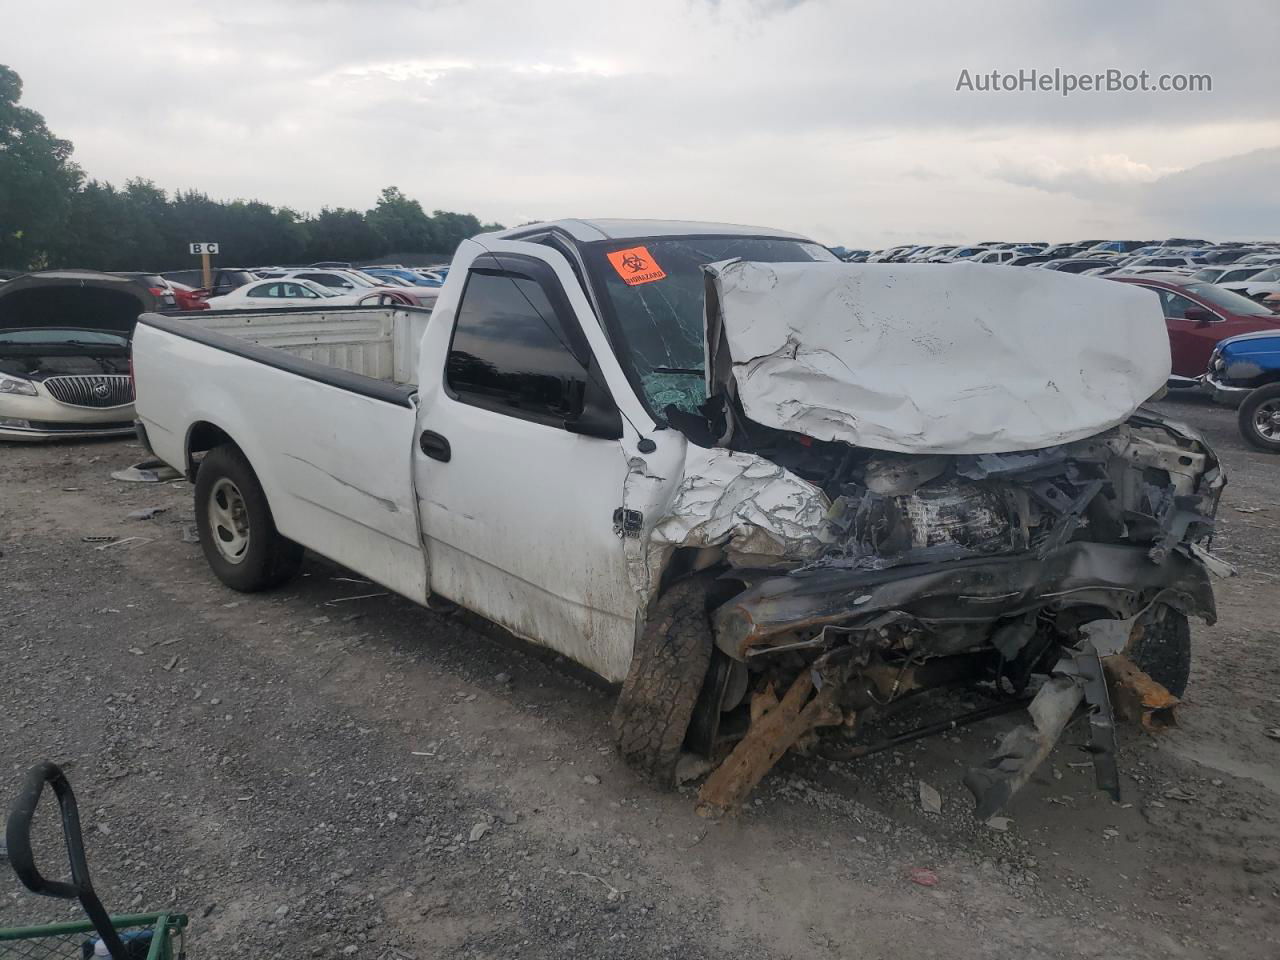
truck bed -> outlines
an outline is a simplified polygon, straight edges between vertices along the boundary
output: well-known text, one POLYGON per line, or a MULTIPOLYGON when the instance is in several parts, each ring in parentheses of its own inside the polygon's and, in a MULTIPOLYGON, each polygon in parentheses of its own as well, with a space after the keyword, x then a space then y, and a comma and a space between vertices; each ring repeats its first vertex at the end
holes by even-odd
POLYGON ((262 347, 281 351, 302 359, 357 375, 398 384, 414 385, 417 376, 418 348, 431 312, 411 307, 349 307, 318 310, 307 308, 254 311, 233 310, 186 314, 183 318, 208 331, 239 338, 262 347))
POLYGON ((193 466, 193 455, 224 442, 236 444, 254 469, 270 503, 276 527, 283 535, 419 602, 427 595, 427 573, 413 490, 412 455, 415 432, 417 343, 431 314, 411 307, 355 307, 326 310, 221 311, 182 315, 146 314, 139 318, 133 341, 138 413, 154 453, 169 464, 193 466))

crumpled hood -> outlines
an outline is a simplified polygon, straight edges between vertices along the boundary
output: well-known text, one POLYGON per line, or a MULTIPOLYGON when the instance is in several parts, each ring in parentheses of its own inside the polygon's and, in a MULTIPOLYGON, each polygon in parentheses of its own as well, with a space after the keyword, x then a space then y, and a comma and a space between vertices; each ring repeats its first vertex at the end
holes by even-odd
POLYGON ((1036 449, 1086 438, 1121 423, 1165 384, 1170 373, 1170 346, 1157 296, 1130 285, 1039 270, 970 264, 764 263, 731 261, 708 266, 707 333, 710 392, 737 396, 747 417, 765 426, 874 449, 907 453, 972 454, 1036 449))

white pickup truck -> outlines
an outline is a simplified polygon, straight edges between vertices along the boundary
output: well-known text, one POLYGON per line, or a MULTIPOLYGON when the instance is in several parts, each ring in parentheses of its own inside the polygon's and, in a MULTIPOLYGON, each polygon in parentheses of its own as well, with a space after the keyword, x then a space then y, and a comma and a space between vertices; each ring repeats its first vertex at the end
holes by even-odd
POLYGON ((772 230, 679 222, 570 220, 479 236, 460 245, 433 313, 403 307, 141 317, 132 346, 140 429, 154 453, 192 478, 203 551, 218 578, 241 592, 273 587, 297 572, 305 547, 417 602, 443 596, 622 685, 613 725, 620 751, 638 770, 669 784, 684 752, 716 765, 701 794, 710 809, 733 807, 788 748, 852 757, 879 748, 863 728, 898 700, 962 682, 990 701, 955 724, 1034 703, 1030 717, 968 781, 987 817, 1025 781, 1078 708, 1092 711, 1100 786, 1115 790, 1105 683, 1128 671, 1174 702, 1189 674, 1188 616, 1215 617, 1207 570, 1226 567, 1203 550, 1225 479, 1212 453, 1196 434, 1140 407, 1168 378, 1169 348, 1156 298, 1129 286, 1044 272, 972 265, 843 264, 809 239, 772 230))

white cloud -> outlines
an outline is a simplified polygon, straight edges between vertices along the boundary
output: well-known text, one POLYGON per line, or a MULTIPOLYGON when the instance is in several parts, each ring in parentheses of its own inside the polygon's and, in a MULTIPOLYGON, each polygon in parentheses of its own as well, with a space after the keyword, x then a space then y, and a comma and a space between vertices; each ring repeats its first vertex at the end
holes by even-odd
POLYGON ((729 219, 800 229, 829 242, 877 244, 909 239, 1069 238, 1102 232, 1207 232, 1197 216, 1230 230, 1211 210, 1241 210, 1232 179, 1196 183, 1203 195, 1183 210, 1142 199, 1182 170, 1280 143, 1274 110, 1280 6, 1265 0, 1204 9, 1164 8, 1158 18, 1134 4, 1003 5, 997 18, 953 2, 874 4, 652 0, 632 10, 595 2, 310 2, 306 0, 225 0, 214 7, 143 0, 124 6, 62 0, 9 0, 7 60, 27 81, 27 102, 76 145, 78 159, 91 174, 117 181, 141 174, 168 188, 196 187, 221 196, 255 197, 312 211, 325 204, 368 207, 379 188, 393 182, 431 208, 471 209, 483 218, 517 222, 531 216, 622 215, 729 219), (1058 67, 1082 72, 1110 67, 1214 74, 1211 95, 969 95, 954 90, 959 71, 1058 67))

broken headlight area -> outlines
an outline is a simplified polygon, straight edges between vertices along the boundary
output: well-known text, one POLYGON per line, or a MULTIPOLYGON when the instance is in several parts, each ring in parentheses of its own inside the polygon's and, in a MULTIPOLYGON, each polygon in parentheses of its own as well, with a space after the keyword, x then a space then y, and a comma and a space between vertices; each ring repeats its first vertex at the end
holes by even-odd
MULTIPOLYGON (((1050 751, 1070 719, 1088 713, 1101 788, 1116 792, 1111 693, 1171 706, 1187 677, 1150 653, 1157 623, 1216 618, 1208 568, 1224 572, 1200 544, 1210 537, 1224 478, 1215 457, 1196 433, 1142 410, 1125 423, 1090 438, 1046 449, 1003 454, 951 455, 896 454, 810 440, 749 425, 752 448, 823 491, 830 505, 805 555, 788 565, 752 566, 752 556, 725 548, 723 577, 741 582, 743 589, 711 613, 718 661, 697 710, 690 746, 723 761, 702 789, 709 809, 732 808, 788 749, 854 758, 876 745, 873 720, 906 697, 959 685, 985 692, 991 701, 968 716, 941 717, 921 729, 930 733, 1028 704, 1032 721, 1009 736, 989 763, 966 777, 986 818, 1002 806, 1050 751), (1110 625, 1105 642, 1094 628, 1100 621, 1110 625)), ((747 445, 741 424, 734 447, 747 445)))

